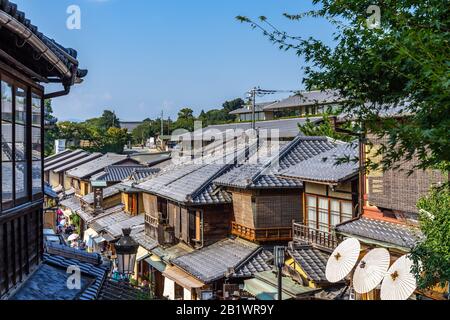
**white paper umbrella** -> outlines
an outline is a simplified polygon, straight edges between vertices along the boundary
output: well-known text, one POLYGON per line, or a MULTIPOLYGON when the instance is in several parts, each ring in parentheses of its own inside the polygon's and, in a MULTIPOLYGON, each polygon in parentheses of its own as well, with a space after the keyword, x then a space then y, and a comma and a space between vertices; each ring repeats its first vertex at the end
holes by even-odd
POLYGON ((381 248, 377 248, 372 250, 364 256, 358 264, 355 270, 353 278, 353 285, 356 292, 360 294, 368 293, 376 288, 378 284, 382 281, 389 267, 390 263, 390 255, 387 249, 381 248))
POLYGON ((348 275, 355 265, 358 259, 360 251, 360 244, 358 240, 353 238, 349 238, 341 243, 334 251, 330 257, 327 263, 326 270, 326 277, 329 282, 335 283, 342 280, 348 275))
POLYGON ((380 295, 382 300, 405 300, 409 298, 414 292, 417 287, 416 280, 414 276, 411 271, 413 263, 406 255, 399 258, 389 269, 383 280, 381 287, 381 291, 380 295))
POLYGON ((79 238, 79 235, 77 234, 73 234, 69 236, 67 240, 69 241, 73 241, 79 238))
POLYGON ((62 219, 59 224, 59 225, 64 226, 66 224, 66 220, 64 219, 62 219))

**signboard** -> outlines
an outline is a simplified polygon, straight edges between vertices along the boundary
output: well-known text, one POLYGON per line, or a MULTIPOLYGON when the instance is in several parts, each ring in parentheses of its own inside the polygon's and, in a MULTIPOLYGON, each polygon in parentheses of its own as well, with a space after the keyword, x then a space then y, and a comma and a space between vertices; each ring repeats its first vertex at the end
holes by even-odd
POLYGON ((96 213, 98 212, 102 212, 103 210, 103 187, 94 187, 94 209, 96 213))
POLYGON ((64 151, 66 148, 66 140, 62 139, 58 139, 60 140, 55 140, 55 153, 57 154, 64 151))

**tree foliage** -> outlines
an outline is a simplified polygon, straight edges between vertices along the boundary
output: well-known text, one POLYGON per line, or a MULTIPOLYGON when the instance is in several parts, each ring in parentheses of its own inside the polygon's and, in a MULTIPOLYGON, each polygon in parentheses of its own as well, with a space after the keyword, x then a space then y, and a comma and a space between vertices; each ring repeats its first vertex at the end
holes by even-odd
POLYGON ((346 134, 336 132, 330 116, 325 114, 322 119, 322 120, 318 125, 316 122, 312 122, 308 117, 304 125, 299 125, 300 132, 307 136, 324 136, 332 138, 338 140, 349 142, 355 139, 355 138, 346 134))
POLYGON ((58 127, 54 123, 57 119, 53 115, 52 102, 50 98, 49 100, 45 100, 44 105, 44 122, 46 125, 44 135, 44 157, 50 156, 54 153, 55 141, 58 136, 58 127))
POLYGON ((236 17, 243 22, 250 23, 253 28, 257 28, 282 50, 293 50, 306 61, 304 82, 307 88, 336 89, 345 100, 342 111, 365 123, 370 131, 378 136, 387 138, 377 152, 383 155, 383 169, 389 169, 400 160, 409 160, 418 155, 419 161, 418 168, 427 168, 439 166, 447 171, 450 167, 450 150, 448 143, 450 136, 450 115, 449 108, 450 100, 449 27, 450 14, 448 2, 440 0, 412 0, 384 1, 379 4, 381 11, 380 28, 369 28, 367 10, 370 3, 364 0, 312 0, 318 6, 317 10, 293 14, 283 14, 287 19, 298 21, 308 18, 326 19, 336 27, 333 37, 335 43, 328 45, 319 39, 294 36, 278 29, 270 23, 266 17, 262 17, 257 21, 242 16, 236 17), (410 116, 405 122, 379 117, 393 105, 410 116))
POLYGON ((421 289, 428 289, 438 284, 444 287, 450 279, 450 186, 447 184, 441 187, 433 189, 429 195, 421 199, 418 203, 418 207, 421 211, 420 216, 420 225, 424 238, 416 245, 411 254, 414 264, 413 270, 418 280, 418 284, 421 289))
POLYGON ((89 141, 88 145, 82 147, 85 149, 92 152, 100 152, 104 153, 109 152, 122 153, 125 145, 126 145, 129 139, 127 131, 128 130, 120 128, 120 121, 111 110, 105 110, 101 117, 89 119, 84 122, 79 123, 67 121, 61 122, 57 124, 59 139, 66 139, 69 144, 79 149, 81 141, 89 141))

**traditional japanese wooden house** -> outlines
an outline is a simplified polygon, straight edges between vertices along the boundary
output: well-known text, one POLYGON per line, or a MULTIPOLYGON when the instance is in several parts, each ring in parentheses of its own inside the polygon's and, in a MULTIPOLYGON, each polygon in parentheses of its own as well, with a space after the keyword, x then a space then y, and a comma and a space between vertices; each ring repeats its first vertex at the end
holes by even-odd
POLYGON ((336 142, 335 146, 329 150, 280 172, 280 176, 304 182, 303 202, 303 209, 304 215, 302 220, 297 220, 293 225, 294 241, 308 243, 326 250, 332 250, 337 246, 338 242, 333 229, 339 224, 351 220, 358 215, 358 187, 359 175, 358 152, 358 143, 348 143, 336 142), (346 158, 349 162, 343 162, 346 158))
POLYGON ((113 165, 135 165, 139 164, 138 161, 132 159, 126 155, 121 155, 109 153, 101 157, 88 162, 66 172, 65 174, 68 179, 70 179, 71 187, 74 188, 77 195, 84 196, 93 191, 91 184, 91 178, 95 175, 102 172, 107 167, 113 165))
MULTIPOLYGON (((279 150, 275 150, 271 156, 258 158, 250 157, 248 161, 213 181, 216 185, 226 187, 228 192, 232 193, 233 203, 232 234, 251 241, 262 242, 275 242, 279 241, 286 242, 292 240, 292 221, 304 221, 303 195, 304 185, 302 180, 283 177, 278 174, 310 158, 334 148, 336 143, 327 138, 299 136, 286 145, 281 144, 279 150)), ((258 151, 255 157, 260 156, 258 151)))
POLYGON ((43 135, 44 129, 43 104, 44 100, 54 98, 68 94, 73 84, 81 82, 87 71, 78 68, 77 54, 75 50, 64 47, 40 32, 26 17, 24 13, 18 10, 17 5, 6 0, 0 0, 0 72, 1 94, 0 104, 2 121, 1 132, 2 140, 1 199, 0 222, 0 297, 4 296, 26 279, 39 266, 43 256, 43 238, 42 234, 43 218, 43 135), (61 83, 63 90, 56 92, 46 93, 43 83, 61 83))

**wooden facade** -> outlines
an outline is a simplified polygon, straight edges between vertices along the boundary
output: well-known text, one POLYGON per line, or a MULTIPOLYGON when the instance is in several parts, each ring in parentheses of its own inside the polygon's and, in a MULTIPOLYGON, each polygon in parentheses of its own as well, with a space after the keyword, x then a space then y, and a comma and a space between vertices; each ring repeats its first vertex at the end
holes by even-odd
POLYGON ((143 193, 143 202, 145 214, 145 228, 147 235, 157 240, 162 245, 168 245, 175 244, 181 241, 195 248, 206 246, 227 237, 230 233, 232 210, 231 204, 192 206, 173 202, 167 199, 150 194, 143 193))
POLYGON ((0 62, 1 99, 0 103, 2 118, 1 132, 2 136, 2 160, 1 177, 2 183, 0 187, 2 194, 0 217, 0 298, 7 293, 25 279, 39 265, 43 251, 43 240, 42 236, 43 222, 43 167, 42 163, 43 147, 42 143, 43 131, 43 88, 25 76, 0 62))
MULTIPOLYGON (((369 172, 366 177, 366 193, 365 197, 366 203, 380 208, 395 211, 410 213, 419 213, 416 205, 417 201, 423 196, 427 194, 432 186, 447 182, 449 178, 445 176, 438 170, 425 170, 413 169, 418 163, 418 158, 401 163, 402 171, 396 170, 389 170, 383 173, 381 170, 369 172), (413 170, 412 174, 408 174, 408 170, 413 170)), ((377 148, 377 144, 381 143, 386 144, 386 139, 380 140, 370 135, 367 136, 375 146, 371 149, 366 146, 366 157, 377 163, 382 160, 382 156, 375 156, 377 148)))
POLYGON ((286 190, 250 190, 232 189, 231 191, 233 198, 233 211, 232 234, 251 241, 263 242, 270 241, 288 241, 292 240, 292 220, 303 220, 303 210, 301 190, 292 189, 286 190))

